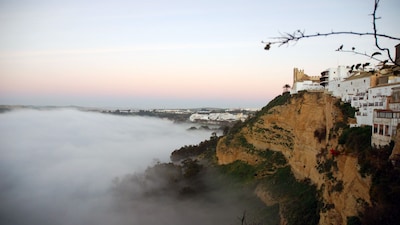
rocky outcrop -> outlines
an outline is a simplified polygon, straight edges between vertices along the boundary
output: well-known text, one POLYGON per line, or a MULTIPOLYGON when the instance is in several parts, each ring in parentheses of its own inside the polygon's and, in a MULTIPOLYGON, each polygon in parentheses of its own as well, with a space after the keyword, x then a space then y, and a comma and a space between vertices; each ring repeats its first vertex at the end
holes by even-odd
MULTIPOLYGON (((303 92, 291 97, 286 104, 276 106, 264 111, 247 123, 236 132, 221 139, 218 143, 216 152, 219 164, 228 164, 240 160, 252 165, 256 165, 263 160, 261 152, 269 150, 281 152, 285 157, 293 173, 298 180, 309 179, 320 191, 323 203, 326 207, 320 213, 320 224, 346 224, 347 217, 357 216, 366 204, 370 204, 369 192, 371 184, 371 178, 359 175, 357 158, 343 153, 338 141, 340 131, 340 125, 348 122, 346 117, 338 106, 338 99, 321 92, 303 92)), ((258 186, 256 193, 266 204, 275 204, 279 201, 258 186)))

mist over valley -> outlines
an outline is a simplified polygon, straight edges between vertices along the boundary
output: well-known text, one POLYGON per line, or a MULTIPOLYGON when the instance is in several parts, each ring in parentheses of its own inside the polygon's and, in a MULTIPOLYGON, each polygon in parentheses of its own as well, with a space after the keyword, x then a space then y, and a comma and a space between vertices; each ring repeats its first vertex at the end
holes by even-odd
POLYGON ((126 117, 67 109, 41 110, 24 109, 0 113, 0 212, 1 224, 12 224, 16 225, 31 224, 164 224, 234 224, 238 222, 237 217, 243 213, 242 200, 248 198, 242 193, 226 190, 219 184, 208 182, 209 177, 203 176, 198 184, 207 190, 206 194, 189 198, 179 196, 179 190, 185 186, 168 189, 169 169, 158 169, 163 165, 168 165, 170 155, 173 150, 185 145, 191 145, 210 138, 212 131, 202 130, 187 131, 191 124, 177 124, 167 120, 136 116, 126 117))

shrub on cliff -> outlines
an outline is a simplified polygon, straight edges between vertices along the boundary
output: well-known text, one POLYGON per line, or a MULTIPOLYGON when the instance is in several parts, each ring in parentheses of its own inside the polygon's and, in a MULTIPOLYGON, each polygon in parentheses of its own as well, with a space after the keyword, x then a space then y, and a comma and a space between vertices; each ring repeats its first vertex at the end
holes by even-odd
POLYGON ((346 150, 346 151, 354 153, 360 153, 371 149, 371 139, 372 127, 370 126, 364 126, 362 127, 355 127, 349 128, 344 130, 339 138, 338 143, 345 146, 346 150))
POLYGON ((348 118, 355 118, 355 114, 357 110, 353 107, 352 107, 350 103, 340 102, 342 101, 337 101, 335 104, 341 111, 343 115, 344 119, 344 120, 347 124, 348 118))
POLYGON ((317 191, 315 186, 306 181, 297 181, 291 171, 289 166, 283 168, 279 168, 276 173, 268 177, 263 181, 266 185, 269 192, 276 198, 280 199, 280 205, 283 215, 287 221, 287 224, 294 224, 298 225, 305 224, 310 225, 319 223, 319 219, 320 203, 317 196, 317 191))

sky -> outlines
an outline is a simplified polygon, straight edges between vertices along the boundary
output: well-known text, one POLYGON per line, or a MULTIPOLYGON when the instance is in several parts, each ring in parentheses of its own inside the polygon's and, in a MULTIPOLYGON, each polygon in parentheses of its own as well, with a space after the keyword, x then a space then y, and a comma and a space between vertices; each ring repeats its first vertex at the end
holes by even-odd
MULTIPOLYGON (((286 0, 278 1, 256 0, 204 1, 162 0, 137 1, 73 0, 67 1, 45 0, 0 0, 0 104, 22 105, 42 105, 149 108, 232 107, 262 107, 282 92, 283 85, 292 83, 293 67, 304 69, 307 75, 319 76, 323 69, 369 61, 369 58, 335 51, 341 44, 349 48, 353 47, 367 53, 375 52, 373 38, 353 36, 340 36, 305 39, 289 46, 273 47, 268 53, 261 42, 286 32, 290 33, 299 29, 308 33, 339 31, 372 32, 372 22, 373 0, 342 0, 332 1, 308 0, 300 1, 286 0)), ((400 37, 398 26, 400 4, 399 0, 382 0, 378 9, 378 32, 400 37)), ((398 42, 380 39, 380 44, 393 50, 398 42)))

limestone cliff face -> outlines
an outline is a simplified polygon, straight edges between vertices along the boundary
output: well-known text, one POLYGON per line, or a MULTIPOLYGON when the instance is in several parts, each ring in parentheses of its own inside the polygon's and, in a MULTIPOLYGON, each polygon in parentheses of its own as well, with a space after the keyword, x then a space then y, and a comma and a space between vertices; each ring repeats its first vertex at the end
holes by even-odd
MULTIPOLYGON (((300 180, 308 178, 321 191, 324 204, 330 206, 320 212, 320 224, 346 224, 347 217, 357 216, 359 211, 362 211, 364 204, 370 204, 369 192, 371 183, 370 177, 364 178, 359 174, 357 166, 357 158, 353 156, 342 154, 333 157, 329 150, 341 151, 338 141, 338 134, 340 130, 337 125, 344 122, 344 116, 335 103, 339 100, 323 93, 311 92, 306 92, 292 96, 286 104, 273 107, 263 114, 256 117, 253 122, 247 124, 234 134, 229 142, 226 136, 220 140, 217 147, 218 164, 228 164, 237 160, 241 160, 251 165, 255 165, 262 160, 259 153, 266 150, 282 152, 288 162, 295 177, 300 180), (328 163, 334 165, 326 170, 328 163)), ((273 204, 279 201, 268 194, 262 187, 258 187, 256 191, 257 195, 268 204, 273 204)))

